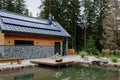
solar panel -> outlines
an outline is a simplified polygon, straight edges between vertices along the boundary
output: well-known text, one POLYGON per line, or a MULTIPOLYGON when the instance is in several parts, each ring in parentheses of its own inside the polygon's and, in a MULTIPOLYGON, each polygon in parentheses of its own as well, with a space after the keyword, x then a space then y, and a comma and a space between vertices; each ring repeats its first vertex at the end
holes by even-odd
POLYGON ((10 18, 18 19, 28 21, 41 23, 45 24, 49 24, 47 20, 34 18, 28 16, 20 15, 13 13, 15 14, 8 12, 0 11, 0 16, 10 18))
POLYGON ((39 23, 31 22, 19 20, 8 18, 2 18, 3 23, 11 24, 16 25, 27 27, 37 28, 49 30, 60 31, 60 29, 54 25, 41 24, 39 23))

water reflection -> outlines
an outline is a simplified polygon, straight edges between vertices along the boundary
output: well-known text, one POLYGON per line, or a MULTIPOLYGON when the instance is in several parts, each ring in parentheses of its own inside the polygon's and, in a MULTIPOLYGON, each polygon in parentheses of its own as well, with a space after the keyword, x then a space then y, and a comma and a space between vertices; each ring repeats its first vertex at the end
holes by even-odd
POLYGON ((55 72, 55 75, 54 73, 53 77, 57 78, 61 77, 62 73, 61 71, 59 72, 55 72))
POLYGON ((61 80, 70 80, 71 78, 72 77, 68 77, 63 79, 61 80))
POLYGON ((22 75, 16 76, 15 75, 14 80, 34 80, 34 74, 24 74, 26 75, 22 75))
POLYGON ((38 68, 34 68, 22 70, 15 72, 15 71, 3 73, 1 74, 0 72, 0 77, 4 79, 5 80, 120 80, 120 72, 112 70, 98 68, 88 67, 75 66, 72 66, 68 67, 64 67, 59 69, 57 68, 44 67, 38 68))

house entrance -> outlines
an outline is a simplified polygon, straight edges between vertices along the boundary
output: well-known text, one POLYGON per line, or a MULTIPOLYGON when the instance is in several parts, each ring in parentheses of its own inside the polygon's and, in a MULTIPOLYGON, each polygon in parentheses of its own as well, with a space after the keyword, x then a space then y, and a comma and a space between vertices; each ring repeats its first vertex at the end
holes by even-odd
POLYGON ((55 42, 54 46, 55 54, 58 53, 60 54, 60 42, 55 42))

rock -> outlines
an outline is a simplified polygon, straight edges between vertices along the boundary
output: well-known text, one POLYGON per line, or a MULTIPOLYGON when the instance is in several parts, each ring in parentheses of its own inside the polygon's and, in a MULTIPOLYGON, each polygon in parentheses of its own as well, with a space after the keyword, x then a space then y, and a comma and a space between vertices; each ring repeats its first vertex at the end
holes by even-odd
POLYGON ((108 62, 107 58, 101 58, 103 57, 99 58, 96 60, 92 61, 92 64, 95 65, 102 66, 103 64, 103 66, 107 64, 108 62))
POLYGON ((89 61, 89 57, 85 56, 84 55, 83 60, 88 61, 89 61))
POLYGON ((105 64, 109 62, 108 61, 107 58, 103 58, 102 57, 98 58, 98 60, 105 64))
POLYGON ((101 66, 101 61, 97 60, 93 60, 92 63, 94 65, 101 66))

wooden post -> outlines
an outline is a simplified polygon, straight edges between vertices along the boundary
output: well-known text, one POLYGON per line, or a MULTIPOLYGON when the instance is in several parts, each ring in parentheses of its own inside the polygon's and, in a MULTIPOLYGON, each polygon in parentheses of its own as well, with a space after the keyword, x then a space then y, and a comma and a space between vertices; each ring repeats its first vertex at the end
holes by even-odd
POLYGON ((68 37, 66 40, 66 55, 68 52, 68 37))
POLYGON ((18 60, 17 63, 20 64, 23 62, 20 60, 18 60))

